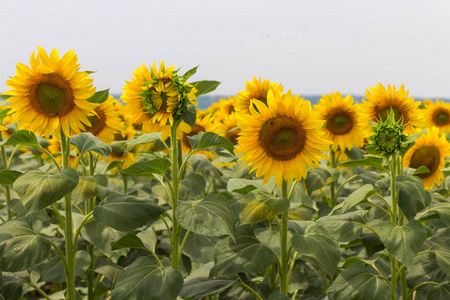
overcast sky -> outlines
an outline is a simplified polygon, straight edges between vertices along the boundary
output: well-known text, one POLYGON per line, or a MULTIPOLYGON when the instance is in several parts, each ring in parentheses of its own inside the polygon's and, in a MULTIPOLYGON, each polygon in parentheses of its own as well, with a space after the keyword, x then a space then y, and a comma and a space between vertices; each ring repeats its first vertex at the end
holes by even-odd
POLYGON ((55 47, 62 54, 74 48, 83 70, 96 70, 94 77, 97 90, 111 88, 111 93, 121 93, 126 80, 130 80, 133 71, 143 63, 149 66, 155 61, 159 64, 162 60, 185 71, 195 66, 200 65, 192 80, 217 80, 221 82, 214 95, 234 95, 245 88, 245 82, 256 76, 280 83, 298 95, 327 94, 336 91, 346 94, 363 95, 366 89, 379 83, 400 85, 404 83, 411 97, 450 98, 450 0, 378 0, 374 1, 304 0, 274 1, 214 0, 82 0, 72 1, 50 0, 0 0, 2 44, 0 48, 0 91, 6 90, 5 81, 15 74, 15 65, 20 62, 29 65, 29 55, 41 45, 48 53, 55 47))

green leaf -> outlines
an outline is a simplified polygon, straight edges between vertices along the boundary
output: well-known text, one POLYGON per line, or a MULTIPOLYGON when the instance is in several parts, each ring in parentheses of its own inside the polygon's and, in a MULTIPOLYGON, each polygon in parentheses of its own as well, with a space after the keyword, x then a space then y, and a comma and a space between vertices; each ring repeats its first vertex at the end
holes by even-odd
POLYGON ((429 252, 415 257, 414 261, 411 267, 408 268, 407 277, 407 281, 408 285, 413 287, 421 283, 428 281, 440 282, 444 278, 447 276, 442 270, 438 264, 434 253, 429 252))
POLYGON ((182 289, 183 285, 183 277, 178 271, 171 268, 163 268, 158 266, 152 265, 152 261, 146 257, 140 257, 133 262, 133 263, 122 270, 117 283, 111 294, 112 300, 121 300, 125 299, 130 300, 140 300, 144 299, 153 300, 171 300, 175 299, 182 289))
POLYGON ((341 300, 389 300, 391 297, 391 290, 389 284, 374 274, 362 263, 355 263, 348 268, 342 271, 330 287, 328 291, 328 295, 330 299, 341 300))
POLYGON ((101 266, 95 269, 94 272, 101 274, 108 278, 111 283, 111 288, 113 288, 116 284, 122 270, 122 267, 118 265, 113 264, 109 264, 107 265, 101 266))
POLYGON ((367 257, 371 256, 377 252, 382 250, 386 248, 380 239, 379 236, 373 233, 364 233, 360 237, 365 249, 367 253, 367 257))
POLYGON ((155 233, 151 230, 149 231, 144 231, 137 234, 133 233, 129 233, 117 241, 111 246, 112 250, 116 250, 126 248, 137 248, 150 250, 154 252, 156 243, 157 243, 157 239, 155 233))
POLYGON ((202 265, 214 261, 214 250, 217 243, 218 239, 217 237, 210 237, 193 233, 192 231, 187 238, 185 246, 183 250, 183 254, 184 254, 190 258, 193 266, 194 267, 198 265, 202 265))
POLYGON ((250 192, 240 201, 242 209, 241 216, 241 225, 250 224, 262 222, 269 218, 274 217, 288 210, 290 203, 288 199, 284 198, 278 198, 267 192, 263 190, 255 190, 250 192))
POLYGON ((197 69, 200 66, 197 66, 189 70, 182 75, 183 81, 185 81, 189 78, 196 73, 197 69))
POLYGON ((78 204, 82 203, 86 200, 91 199, 98 195, 99 193, 96 179, 93 177, 81 176, 80 178, 77 186, 72 193, 72 201, 74 204, 78 204))
POLYGON ((212 132, 201 132, 194 136, 188 138, 192 146, 192 151, 199 150, 205 150, 212 151, 211 147, 222 147, 233 155, 234 155, 234 147, 230 140, 224 137, 218 135, 212 132))
POLYGON ((49 256, 51 248, 50 242, 44 237, 37 234, 34 230, 30 229, 25 222, 17 220, 10 220, 0 225, 0 254, 1 270, 11 272, 16 272, 26 270, 30 270, 43 261, 49 256))
POLYGON ((269 295, 270 296, 266 299, 269 300, 289 300, 291 299, 287 296, 283 294, 276 292, 269 295))
POLYGON ((274 254, 272 250, 257 240, 250 225, 245 225, 235 229, 235 241, 229 237, 223 238, 217 243, 215 252, 214 267, 211 269, 209 277, 213 277, 220 275, 232 274, 240 272, 261 272, 267 269, 272 263, 274 259, 274 254))
POLYGON ((13 185, 14 189, 19 195, 28 213, 34 212, 45 208, 58 201, 65 195, 71 192, 76 188, 79 179, 78 172, 69 168, 70 169, 65 169, 54 175, 50 175, 40 170, 36 170, 27 172, 18 178, 13 185))
POLYGON ((14 132, 6 141, 0 142, 0 145, 9 145, 13 146, 20 145, 27 146, 40 149, 41 148, 36 136, 33 132, 26 130, 21 130, 14 132))
POLYGON ((188 110, 181 115, 183 121, 193 128, 195 126, 196 118, 196 108, 194 105, 190 104, 188 104, 186 109, 188 110))
POLYGON ((138 228, 148 223, 156 218, 166 210, 164 207, 156 205, 150 201, 140 199, 130 195, 125 195, 117 193, 112 193, 104 199, 102 203, 94 209, 93 216, 99 222, 118 230, 125 231, 130 231, 138 228))
POLYGON ((352 207, 364 201, 376 193, 376 191, 371 184, 365 184, 365 185, 359 188, 352 193, 345 199, 343 203, 342 212, 344 213, 350 209, 352 207))
POLYGON ((197 97, 209 93, 213 91, 217 88, 220 83, 221 82, 215 81, 211 81, 203 80, 205 81, 200 81, 189 83, 193 86, 198 90, 195 95, 197 97))
POLYGON ((19 171, 13 170, 9 170, 5 169, 0 171, 0 184, 9 185, 14 183, 16 179, 22 175, 23 173, 19 171))
POLYGON ((10 300, 14 300, 21 299, 23 290, 22 284, 22 279, 12 276, 3 275, 3 285, 0 290, 0 299, 10 300))
POLYGON ((246 194, 258 188, 262 188, 262 182, 253 180, 236 178, 232 178, 228 180, 227 185, 227 189, 229 192, 233 192, 242 194, 246 194))
POLYGON ((425 240, 426 236, 426 230, 422 224, 418 221, 414 220, 405 225, 401 226, 396 225, 389 221, 385 221, 380 226, 379 233, 382 241, 386 248, 393 256, 407 267, 412 265, 415 255, 417 254, 425 240))
POLYGON ((423 184, 420 178, 416 176, 410 175, 408 176, 402 175, 396 177, 396 186, 401 188, 400 189, 398 204, 409 221, 414 220, 417 212, 421 211, 430 204, 431 200, 431 194, 423 188, 423 184))
POLYGON ((432 289, 427 293, 426 300, 446 300, 450 299, 450 284, 440 284, 439 283, 438 288, 434 288, 432 289))
POLYGON ((306 187, 306 192, 307 190, 309 196, 311 193, 322 188, 331 176, 332 176, 329 170, 324 168, 316 168, 313 170, 308 170, 307 176, 304 182, 306 187))
POLYGON ((148 161, 138 162, 121 171, 122 176, 133 176, 148 177, 153 178, 155 174, 163 175, 167 171, 171 164, 171 162, 164 158, 159 158, 148 161))
POLYGON ((450 274, 450 252, 445 250, 432 250, 430 251, 436 255, 436 260, 438 264, 443 271, 448 274, 450 274))
POLYGON ((440 203, 430 207, 429 210, 430 212, 434 211, 437 212, 441 220, 447 224, 447 226, 450 226, 450 203, 440 203))
POLYGON ((181 203, 176 209, 175 214, 178 221, 181 226, 195 233, 208 236, 217 236, 228 235, 233 236, 233 212, 229 203, 222 195, 216 194, 211 194, 199 201, 193 201, 181 203))
POLYGON ((81 155, 82 155, 90 151, 92 151, 101 155, 104 157, 108 157, 112 150, 110 146, 109 146, 91 133, 89 132, 85 132, 80 135, 76 135, 69 140, 71 144, 75 145, 81 155))
POLYGON ((365 217, 368 213, 365 211, 360 210, 348 213, 340 215, 325 216, 318 219, 317 223, 328 231, 332 237, 338 241, 343 243, 352 241, 360 237, 362 233, 363 226, 365 223, 365 217))
POLYGON ((369 156, 364 159, 357 160, 353 160, 345 162, 340 163, 339 165, 346 167, 355 167, 360 166, 373 167, 377 168, 381 171, 386 171, 382 163, 383 163, 383 159, 378 157, 369 156))
MULTIPOLYGON (((90 243, 96 247, 100 250, 107 256, 112 255, 111 246, 111 242, 120 239, 124 234, 113 229, 94 220, 84 225, 81 229, 81 236, 90 243)), ((122 255, 127 253, 123 252, 118 252, 122 255)))
POLYGON ((95 103, 102 103, 108 99, 109 93, 109 89, 107 89, 105 90, 99 91, 94 94, 94 95, 87 99, 88 102, 95 103))
POLYGON ((333 240, 325 229, 314 223, 313 223, 307 227, 303 235, 294 235, 292 238, 292 245, 295 250, 299 252, 299 255, 303 255, 314 258, 324 269, 330 276, 334 274, 341 256, 341 250, 337 242, 333 240))
POLYGON ((126 145, 129 146, 133 146, 143 144, 147 144, 152 143, 159 140, 159 141, 163 142, 161 138, 161 132, 156 132, 154 133, 150 133, 144 134, 136 138, 130 140, 126 142, 126 145))
POLYGON ((179 188, 179 199, 182 200, 187 200, 192 199, 202 193, 206 187, 206 182, 203 176, 194 173, 188 175, 182 180, 181 180, 179 188))

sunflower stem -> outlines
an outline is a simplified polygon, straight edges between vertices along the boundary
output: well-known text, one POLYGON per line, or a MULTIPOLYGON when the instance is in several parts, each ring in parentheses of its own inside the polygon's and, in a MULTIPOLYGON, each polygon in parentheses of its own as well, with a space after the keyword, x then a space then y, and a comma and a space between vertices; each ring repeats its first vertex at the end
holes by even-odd
POLYGON ((172 177, 172 195, 171 199, 172 211, 172 232, 171 255, 171 261, 173 269, 178 269, 178 265, 179 263, 178 259, 179 255, 178 254, 179 246, 180 230, 178 222, 175 215, 178 203, 178 188, 179 183, 178 172, 179 158, 177 137, 176 136, 177 124, 175 124, 170 127, 171 151, 171 159, 172 167, 171 165, 172 177))
MULTIPOLYGON (((282 213, 281 228, 280 227, 281 250, 281 257, 279 274, 280 280, 280 292, 285 295, 288 295, 288 279, 289 259, 289 255, 287 245, 287 239, 288 219, 288 215, 289 209, 282 213)), ((282 197, 288 198, 288 183, 283 178, 282 189, 282 197)))
MULTIPOLYGON (((10 199, 11 201, 10 189, 9 185, 4 185, 4 191, 6 202, 7 213, 8 219, 11 219, 12 217, 12 213, 10 209, 10 199)), ((7 164, 7 159, 6 155, 5 146, 2 145, 0 148, 1 150, 1 155, 2 163, 5 167, 5 168, 9 169, 8 162, 7 164)), ((3 138, 1 134, 0 135, 0 142, 3 141, 3 138)))

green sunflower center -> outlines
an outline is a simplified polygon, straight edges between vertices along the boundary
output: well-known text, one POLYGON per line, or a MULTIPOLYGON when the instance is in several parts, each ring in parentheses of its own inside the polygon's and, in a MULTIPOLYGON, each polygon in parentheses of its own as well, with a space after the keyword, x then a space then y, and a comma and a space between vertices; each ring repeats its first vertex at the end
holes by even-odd
POLYGON ((441 110, 436 113, 433 119, 436 125, 439 126, 444 126, 449 124, 450 122, 450 117, 448 112, 447 111, 443 111, 441 110))
POLYGON ((401 123, 403 125, 407 123, 406 117, 402 112, 399 107, 389 105, 383 108, 382 108, 378 111, 378 115, 381 120, 384 121, 388 118, 390 111, 392 110, 394 114, 394 120, 398 122, 403 116, 403 119, 401 123))
POLYGON ((86 126, 85 130, 86 132, 90 132, 94 135, 98 135, 106 126, 106 117, 103 111, 96 107, 95 112, 96 112, 98 116, 92 115, 94 116, 89 116, 87 117, 91 125, 90 127, 86 126))
POLYGON ((51 73, 49 74, 42 74, 39 76, 37 84, 33 85, 30 92, 30 100, 33 107, 41 113, 49 117, 63 116, 71 112, 75 106, 72 89, 69 83, 62 78, 58 73, 51 73))
POLYGON ((291 117, 281 115, 268 119, 262 126, 259 135, 259 144, 271 158, 280 161, 290 160, 294 158, 304 149, 306 142, 306 133, 299 121, 291 117))
POLYGON ((421 166, 425 166, 429 169, 429 173, 417 174, 421 178, 426 178, 433 175, 436 170, 438 169, 440 161, 440 151, 436 146, 432 145, 425 145, 415 150, 411 158, 409 166, 416 169, 421 166))
POLYGON ((350 114, 345 110, 341 110, 335 113, 328 119, 326 127, 330 132, 336 135, 342 135, 346 134, 352 130, 354 123, 353 125, 353 120, 350 114))

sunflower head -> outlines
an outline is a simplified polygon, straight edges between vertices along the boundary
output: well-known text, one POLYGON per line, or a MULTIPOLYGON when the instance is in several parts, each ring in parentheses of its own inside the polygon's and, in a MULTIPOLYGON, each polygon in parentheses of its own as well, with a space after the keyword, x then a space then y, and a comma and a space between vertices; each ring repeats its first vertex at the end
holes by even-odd
POLYGON ((258 80, 255 76, 252 81, 246 81, 245 87, 245 91, 239 92, 236 98, 236 103, 235 110, 240 114, 250 114, 250 108, 252 101, 257 101, 261 102, 267 106, 267 102, 268 92, 272 89, 274 93, 283 92, 283 85, 276 83, 271 83, 269 80, 265 79, 262 82, 260 77, 258 80))
POLYGON ((426 127, 437 127, 441 133, 446 131, 450 131, 450 104, 440 100, 436 100, 436 104, 431 101, 425 105, 423 110, 426 127))
POLYGON ((92 86, 93 81, 86 72, 78 71, 80 65, 77 62, 78 58, 72 49, 60 58, 57 50, 53 49, 49 57, 43 48, 39 47, 37 55, 33 52, 30 58, 30 66, 18 63, 16 75, 5 83, 12 89, 4 94, 14 96, 7 99, 10 103, 9 107, 19 121, 19 127, 23 124, 28 124, 31 131, 38 132, 44 130, 46 136, 59 135, 60 129, 64 131, 65 135, 69 136, 72 130, 78 133, 86 126, 91 126, 87 116, 95 115, 94 109, 96 105, 87 101, 96 91, 92 86))
POLYGON ((238 114, 238 125, 241 130, 238 140, 238 145, 236 152, 244 153, 241 159, 246 161, 253 166, 252 171, 256 171, 256 177, 264 176, 264 183, 274 175, 278 186, 285 180, 290 183, 293 179, 305 178, 308 165, 313 168, 319 165, 320 158, 325 157, 323 152, 329 149, 330 142, 324 138, 321 129, 323 123, 312 110, 309 101, 303 101, 300 97, 292 96, 290 91, 284 95, 280 92, 268 91, 267 106, 261 101, 253 100, 250 109, 250 115, 238 114))

